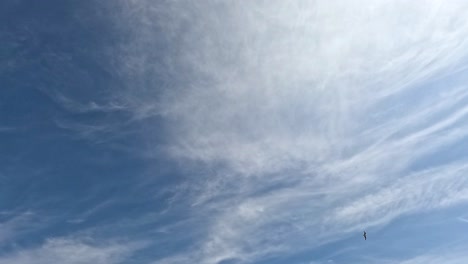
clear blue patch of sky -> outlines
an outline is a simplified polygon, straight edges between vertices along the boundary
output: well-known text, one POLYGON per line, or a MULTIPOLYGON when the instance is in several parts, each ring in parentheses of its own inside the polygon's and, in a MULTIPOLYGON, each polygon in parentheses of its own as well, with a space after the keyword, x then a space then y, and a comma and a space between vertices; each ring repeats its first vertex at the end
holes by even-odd
MULTIPOLYGON (((9 129, 0 130, 0 211, 23 212, 34 212, 30 219, 39 226, 22 227, 28 232, 16 235, 14 242, 17 247, 28 247, 38 245, 48 238, 66 236, 78 231, 99 227, 103 237, 129 237, 146 239, 149 235, 148 231, 173 220, 172 215, 160 218, 161 223, 153 222, 124 221, 131 219, 143 219, 147 213, 158 213, 165 209, 171 194, 157 196, 152 187, 156 185, 162 189, 175 183, 178 176, 176 165, 162 156, 148 157, 137 153, 148 151, 150 147, 141 138, 140 132, 158 125, 158 117, 151 119, 151 127, 143 122, 130 122, 130 114, 124 111, 100 112, 81 112, 70 109, 53 98, 58 94, 82 105, 90 103, 105 104, 112 100, 109 96, 112 89, 122 89, 122 80, 113 71, 109 56, 121 36, 114 34, 111 10, 95 1, 7 1, 0 2, 0 127, 9 129), (60 127, 61 122, 66 124, 81 125, 109 126, 109 131, 98 135, 99 139, 79 135, 79 131, 60 127), (99 140, 105 140, 105 144, 100 144, 99 140), (92 210, 102 204, 97 210, 92 210)), ((9 244, 0 244, 0 251, 4 254, 15 249, 9 244)), ((163 144, 157 134, 152 139, 151 145, 163 144)), ((13 219, 6 217, 2 222, 13 219)))

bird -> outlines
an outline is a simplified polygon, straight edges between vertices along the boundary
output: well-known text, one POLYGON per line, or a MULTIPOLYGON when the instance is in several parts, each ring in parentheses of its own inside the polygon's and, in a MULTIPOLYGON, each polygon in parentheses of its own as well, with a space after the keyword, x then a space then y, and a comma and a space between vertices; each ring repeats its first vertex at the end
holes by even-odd
POLYGON ((366 231, 364 231, 363 236, 366 241, 367 239, 367 235, 366 231))

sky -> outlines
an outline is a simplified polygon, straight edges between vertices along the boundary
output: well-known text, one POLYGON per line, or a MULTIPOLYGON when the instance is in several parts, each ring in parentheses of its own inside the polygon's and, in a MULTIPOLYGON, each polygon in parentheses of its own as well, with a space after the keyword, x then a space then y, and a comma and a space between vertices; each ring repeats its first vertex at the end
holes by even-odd
POLYGON ((468 1, 341 0, 291 1, 177 0, 49 1, 4 0, 0 2, 0 264, 84 264, 182 264, 189 263, 212 264, 397 264, 468 263, 468 38, 468 1))

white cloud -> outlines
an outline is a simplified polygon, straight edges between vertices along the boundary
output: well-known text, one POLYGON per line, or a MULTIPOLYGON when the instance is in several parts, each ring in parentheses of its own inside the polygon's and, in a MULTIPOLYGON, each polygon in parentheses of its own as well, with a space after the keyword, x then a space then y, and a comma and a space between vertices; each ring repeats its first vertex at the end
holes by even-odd
MULTIPOLYGON (((413 91, 416 85, 456 70, 454 66, 465 56, 466 44, 463 37, 468 29, 460 2, 442 5, 434 1, 425 1, 424 5, 401 1, 381 3, 361 1, 362 5, 351 3, 301 1, 293 4, 279 2, 238 4, 234 3, 217 4, 206 2, 188 3, 180 2, 160 6, 147 1, 136 1, 128 6, 127 27, 134 31, 135 38, 122 57, 122 67, 131 67, 128 73, 147 71, 170 84, 168 89, 131 86, 127 97, 133 104, 136 113, 155 111, 173 122, 172 155, 207 162, 224 162, 240 173, 249 174, 281 171, 305 163, 321 163, 336 159, 365 140, 359 136, 364 131, 374 131, 382 126, 388 127, 385 113, 388 109, 379 105, 393 103, 388 96, 419 95, 413 91), (144 58, 150 51, 143 48, 157 42, 156 38, 168 38, 173 47, 166 52, 167 68, 162 72, 161 67, 155 67, 156 62, 144 58), (369 111, 383 118, 369 120, 369 111), (139 58, 138 67, 130 62, 139 58)), ((374 142, 391 135, 382 130, 383 134, 370 135, 374 142)), ((398 109, 401 115, 407 114, 408 109, 398 109)), ((406 120, 396 120, 400 127, 406 120)), ((437 100, 431 99, 427 104, 432 105, 437 100)))
POLYGON ((4 126, 0 126, 0 133, 7 132, 11 132, 16 130, 16 128, 14 127, 4 126))
POLYGON ((442 253, 430 255, 425 255, 419 256, 406 260, 397 263, 404 264, 436 264, 440 263, 455 264, 462 264, 467 262, 468 260, 468 256, 466 253, 460 252, 442 252, 442 253))
POLYGON ((399 180, 392 184, 381 189, 376 192, 371 190, 366 194, 350 203, 346 203, 341 207, 337 208, 328 221, 333 222, 341 222, 354 227, 366 225, 376 225, 386 223, 394 218, 403 214, 416 212, 422 210, 428 210, 468 201, 468 179, 462 176, 468 172, 468 167, 464 164, 454 164, 448 166, 418 173, 411 175, 399 180))
POLYGON ((57 104, 64 109, 73 113, 80 113, 101 112, 106 113, 118 111, 125 111, 126 107, 123 105, 119 105, 118 102, 111 101, 106 104, 101 104, 93 101, 83 102, 78 101, 70 98, 63 94, 53 89, 47 88, 39 88, 39 91, 46 95, 57 104))
POLYGON ((22 212, 10 211, 2 211, 0 214, 0 246, 8 243, 14 238, 19 235, 23 234, 33 228, 37 227, 38 224, 42 224, 42 222, 37 220, 36 216, 33 212, 27 211, 22 212))
POLYGON ((132 244, 128 245, 115 243, 99 244, 89 239, 63 238, 47 239, 40 247, 36 248, 20 250, 14 253, 0 257, 0 264, 28 264, 32 263, 41 264, 55 263, 72 264, 92 263, 101 264, 105 264, 122 263, 135 250, 140 246, 132 244))
POLYGON ((206 1, 158 3, 143 0, 128 3, 119 17, 125 30, 133 32, 128 45, 123 45, 118 60, 127 78, 129 89, 121 93, 124 103, 140 118, 153 115, 163 115, 169 131, 167 141, 169 154, 176 158, 201 163, 213 169, 213 173, 186 179, 193 191, 182 198, 192 199, 193 218, 202 218, 207 227, 206 235, 193 250, 167 257, 160 263, 184 263, 188 258, 200 263, 216 263, 230 258, 247 262, 274 254, 297 251, 341 238, 351 231, 367 226, 383 225, 401 215, 440 208, 463 202, 468 198, 468 182, 461 176, 466 170, 462 160, 431 164, 424 160, 465 138, 468 132, 467 88, 458 75, 468 54, 467 2, 457 1, 442 4, 438 1, 409 2, 405 1, 362 1, 356 2, 324 1, 210 2, 206 1), (143 76, 159 84, 154 87, 142 85, 134 79, 143 76), (171 45, 161 54, 153 54, 160 42, 171 45), (424 171, 415 166, 418 162, 424 164, 424 171), (450 77, 450 81, 440 83, 441 78, 450 77))

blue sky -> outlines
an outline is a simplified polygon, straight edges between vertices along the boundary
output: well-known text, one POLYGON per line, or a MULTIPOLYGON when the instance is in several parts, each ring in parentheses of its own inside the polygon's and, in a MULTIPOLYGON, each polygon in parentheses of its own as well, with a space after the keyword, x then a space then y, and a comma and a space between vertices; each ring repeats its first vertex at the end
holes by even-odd
POLYGON ((467 263, 468 223, 468 89, 467 85, 468 31, 468 3, 464 1, 290 1, 65 1, 61 0, 37 1, 5 0, 0 2, 0 264, 49 263, 242 264, 276 264, 375 263, 380 264, 467 263), (365 229, 369 240, 361 238, 365 229))

